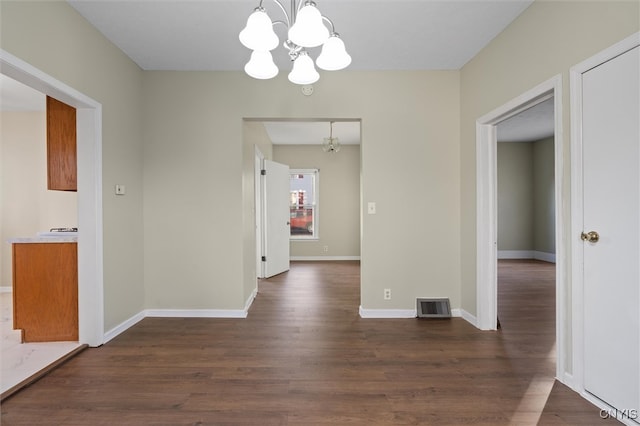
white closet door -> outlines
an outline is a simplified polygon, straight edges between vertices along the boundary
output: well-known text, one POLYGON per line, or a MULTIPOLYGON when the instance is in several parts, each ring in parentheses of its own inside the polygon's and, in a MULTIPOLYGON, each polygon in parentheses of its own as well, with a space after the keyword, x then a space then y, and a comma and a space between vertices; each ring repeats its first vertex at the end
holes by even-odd
POLYGON ((640 409, 640 146, 640 91, 639 46, 588 71, 583 74, 583 115, 582 119, 584 228, 583 235, 596 232, 599 238, 597 242, 584 241, 583 245, 584 255, 584 386, 587 391, 619 410, 640 409))

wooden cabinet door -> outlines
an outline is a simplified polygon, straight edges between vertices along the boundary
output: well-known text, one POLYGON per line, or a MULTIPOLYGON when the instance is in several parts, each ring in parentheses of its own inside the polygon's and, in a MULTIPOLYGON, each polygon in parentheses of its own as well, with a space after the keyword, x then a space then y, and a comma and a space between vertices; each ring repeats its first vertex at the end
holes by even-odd
POLYGON ((47 97, 47 147, 48 181, 48 189, 52 190, 77 191, 77 170, 76 147, 76 109, 51 97, 47 97))
POLYGON ((14 329, 21 329, 23 342, 68 341, 77 341, 79 336, 78 327, 78 286, 77 243, 13 243, 13 283, 14 329))

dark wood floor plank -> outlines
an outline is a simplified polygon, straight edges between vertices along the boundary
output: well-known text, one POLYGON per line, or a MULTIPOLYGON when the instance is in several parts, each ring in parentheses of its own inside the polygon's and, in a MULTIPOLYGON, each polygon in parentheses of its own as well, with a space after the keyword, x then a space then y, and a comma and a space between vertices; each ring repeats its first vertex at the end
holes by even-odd
POLYGON ((27 388, 4 401, 1 408, 1 425, 332 425, 418 425, 601 424, 598 409, 558 382, 552 382, 555 371, 555 296, 553 264, 532 261, 500 261, 499 313, 502 329, 496 332, 481 332, 460 318, 445 320, 389 319, 363 319, 358 316, 360 275, 358 262, 333 262, 293 263, 290 272, 260 282, 258 294, 247 319, 147 318, 102 347, 88 349, 27 388))

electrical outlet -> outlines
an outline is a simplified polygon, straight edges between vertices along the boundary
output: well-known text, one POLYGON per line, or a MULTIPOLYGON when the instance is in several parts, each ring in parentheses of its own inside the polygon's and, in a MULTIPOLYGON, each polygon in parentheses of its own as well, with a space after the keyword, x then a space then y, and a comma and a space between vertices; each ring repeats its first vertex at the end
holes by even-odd
POLYGON ((329 251, 329 247, 330 246, 326 245, 324 246, 323 247, 323 252, 326 253, 329 251))
POLYGON ((384 300, 391 300, 391 289, 384 289, 384 300))

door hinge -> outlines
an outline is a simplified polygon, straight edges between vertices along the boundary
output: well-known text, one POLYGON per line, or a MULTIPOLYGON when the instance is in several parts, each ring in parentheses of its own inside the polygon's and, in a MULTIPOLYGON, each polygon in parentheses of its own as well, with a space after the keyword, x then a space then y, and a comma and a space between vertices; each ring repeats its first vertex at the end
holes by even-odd
POLYGON ((261 171, 261 175, 263 175, 263 176, 267 174, 266 171, 266 169, 262 169, 261 171))
POLYGON ((267 258, 266 260, 266 256, 262 256, 261 259, 263 262, 266 262, 267 258))

